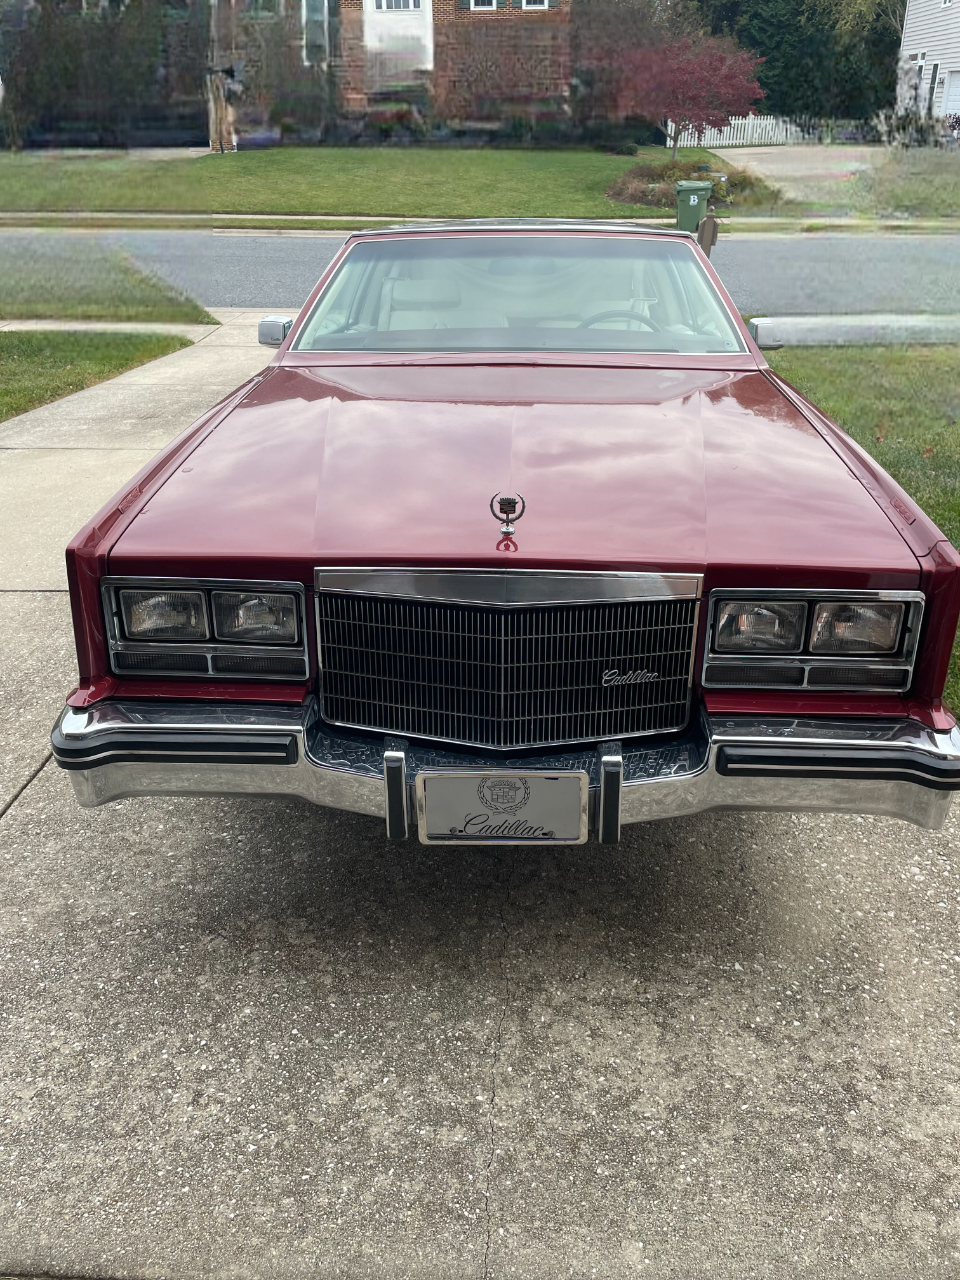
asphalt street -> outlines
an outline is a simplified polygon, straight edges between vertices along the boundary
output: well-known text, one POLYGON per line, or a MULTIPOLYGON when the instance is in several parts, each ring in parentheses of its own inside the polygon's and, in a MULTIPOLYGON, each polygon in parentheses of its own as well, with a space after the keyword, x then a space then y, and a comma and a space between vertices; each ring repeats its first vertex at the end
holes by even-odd
MULTIPOLYGON (((758 233, 721 238, 711 259, 740 310, 748 314, 791 315, 887 313, 956 313, 960 308, 960 237, 950 235, 910 236, 833 234, 785 235, 758 233)), ((244 232, 165 231, 72 232, 1 231, 0 245, 9 237, 30 237, 52 245, 58 236, 95 237, 126 250, 141 267, 169 281, 207 307, 299 307, 343 240, 339 234, 253 234, 244 232)))
POLYGON ((191 348, 0 426, 0 540, 15 552, 0 561, 0 728, 3 745, 0 798, 0 1275, 223 1280, 558 1280, 563 1277, 741 1280, 953 1280, 960 1273, 959 812, 936 834, 884 819, 723 813, 626 829, 621 846, 557 851, 462 851, 387 844, 379 821, 292 803, 225 799, 134 799, 88 811, 77 808, 68 777, 48 761, 46 734, 75 675, 61 548, 70 534, 144 458, 263 361, 251 310, 191 348))
MULTIPOLYGON (((960 306, 960 236, 901 237, 830 235, 804 236, 759 235, 721 239, 711 258, 740 311, 749 314, 824 314, 878 312, 956 312, 960 306)), ((260 236, 244 234, 176 232, 121 232, 114 238, 142 265, 174 283, 206 306, 268 306, 279 300, 300 306, 342 241, 341 236, 260 236)))

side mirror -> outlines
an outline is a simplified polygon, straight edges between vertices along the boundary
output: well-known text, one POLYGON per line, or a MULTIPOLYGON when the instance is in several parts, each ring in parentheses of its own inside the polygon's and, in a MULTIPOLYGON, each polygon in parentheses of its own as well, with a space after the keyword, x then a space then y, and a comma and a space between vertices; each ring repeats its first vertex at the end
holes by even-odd
POLYGON ((276 347, 280 346, 286 337, 292 325, 292 319, 288 317, 276 316, 268 316, 260 321, 258 327, 258 339, 260 344, 276 347))
POLYGON ((748 329, 757 346, 762 350, 774 350, 781 349, 784 345, 778 336, 772 321, 766 318, 759 318, 748 321, 748 329))

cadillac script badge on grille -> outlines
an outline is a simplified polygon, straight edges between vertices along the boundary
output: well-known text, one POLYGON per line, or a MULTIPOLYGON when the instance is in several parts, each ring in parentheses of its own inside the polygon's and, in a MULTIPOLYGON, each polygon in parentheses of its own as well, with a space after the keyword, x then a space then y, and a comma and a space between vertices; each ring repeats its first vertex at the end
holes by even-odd
POLYGON ((522 495, 518 493, 516 497, 506 496, 500 496, 499 490, 490 501, 490 508, 494 518, 501 522, 501 534, 509 536, 515 532, 515 525, 511 522, 523 517, 525 510, 525 501, 522 495), (499 516, 494 507, 495 502, 499 508, 499 516), (520 507, 519 512, 517 509, 519 500, 520 507))

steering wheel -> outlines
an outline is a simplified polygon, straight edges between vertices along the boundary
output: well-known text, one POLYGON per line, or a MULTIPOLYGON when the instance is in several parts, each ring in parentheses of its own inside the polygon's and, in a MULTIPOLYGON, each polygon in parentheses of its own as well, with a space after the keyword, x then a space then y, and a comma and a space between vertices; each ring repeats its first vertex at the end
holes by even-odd
POLYGON ((618 318, 623 318, 635 321, 655 332, 662 332, 662 327, 652 320, 633 311, 625 310, 609 310, 592 315, 575 326, 579 329, 587 328, 602 320, 618 318))

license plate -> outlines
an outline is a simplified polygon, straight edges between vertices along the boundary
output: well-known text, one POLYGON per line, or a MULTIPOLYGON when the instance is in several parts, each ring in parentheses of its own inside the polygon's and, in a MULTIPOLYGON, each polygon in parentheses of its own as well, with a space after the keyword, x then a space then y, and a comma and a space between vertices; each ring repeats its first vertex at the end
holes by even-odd
POLYGON ((452 773, 420 772, 416 779, 417 808, 419 837, 422 843, 535 844, 549 843, 584 844, 588 836, 589 776, 584 772, 551 772, 465 771, 452 773))

